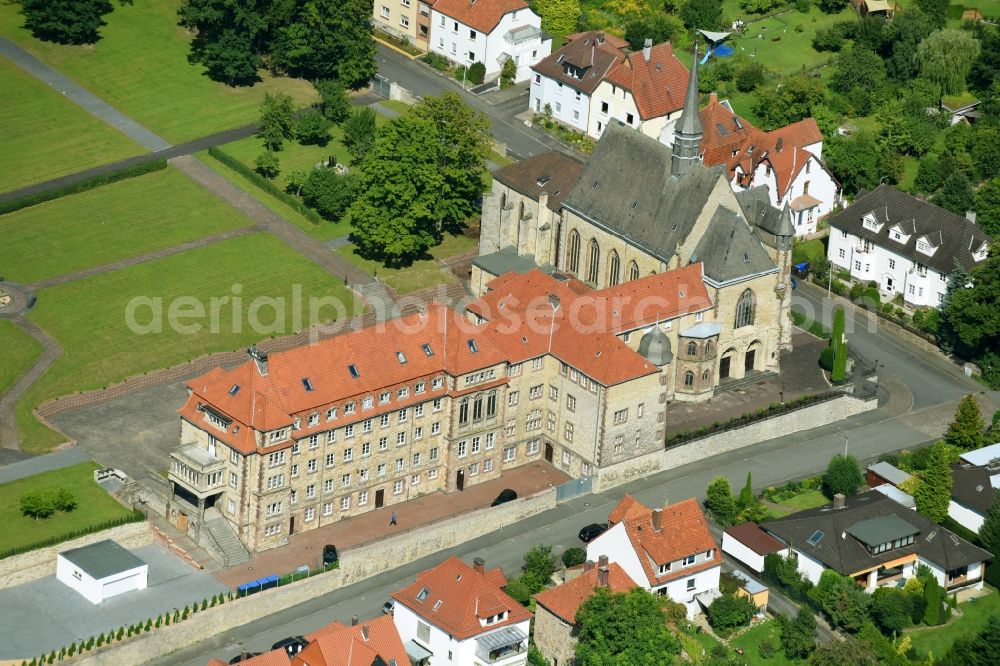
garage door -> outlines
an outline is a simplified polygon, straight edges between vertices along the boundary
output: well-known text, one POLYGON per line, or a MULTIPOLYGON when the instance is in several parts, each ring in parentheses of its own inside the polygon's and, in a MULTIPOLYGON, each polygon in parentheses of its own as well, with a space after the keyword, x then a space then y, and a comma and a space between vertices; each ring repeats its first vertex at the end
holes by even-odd
POLYGON ((104 584, 102 588, 102 597, 105 599, 135 589, 138 583, 139 573, 135 575, 104 584))

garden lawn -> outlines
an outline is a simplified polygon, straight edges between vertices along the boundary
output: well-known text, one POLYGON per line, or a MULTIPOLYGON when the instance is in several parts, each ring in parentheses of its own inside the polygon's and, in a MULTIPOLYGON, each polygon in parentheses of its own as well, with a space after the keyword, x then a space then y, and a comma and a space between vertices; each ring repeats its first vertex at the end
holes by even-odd
POLYGON ((680 640, 682 648, 694 664, 700 664, 709 660, 712 650, 717 646, 721 644, 719 640, 709 633, 702 631, 703 632, 690 633, 674 628, 674 634, 680 640))
POLYGON ((144 0, 132 4, 114 3, 114 11, 105 17, 107 25, 101 29, 102 38, 97 44, 88 46, 64 46, 36 40, 22 27, 23 19, 15 3, 0 3, 0 34, 26 48, 47 64, 59 70, 113 106, 171 142, 178 143, 255 122, 265 92, 287 92, 301 108, 319 98, 310 84, 302 79, 274 78, 262 72, 263 80, 254 86, 233 88, 212 81, 203 74, 203 67, 188 63, 190 35, 178 25, 177 10, 182 0, 144 0))
POLYGON ((814 263, 826 258, 826 249, 824 239, 820 238, 816 238, 808 241, 793 243, 793 263, 799 263, 805 261, 814 263))
POLYGON ((760 623, 729 643, 732 648, 741 648, 745 651, 741 657, 746 666, 790 666, 796 664, 803 664, 807 662, 787 658, 781 648, 780 633, 777 623, 773 620, 760 623), (765 641, 769 641, 776 649, 775 653, 767 660, 760 655, 760 644, 765 641))
POLYGON ((17 211, 0 217, 0 235, 3 239, 4 250, 0 257, 0 275, 17 282, 27 284, 159 250, 222 232, 252 225, 250 219, 170 166, 163 170, 109 184, 81 193, 60 198, 17 211))
POLYGON ((0 86, 5 100, 0 106, 0 141, 4 148, 4 159, 0 161, 0 191, 5 192, 146 152, 144 148, 132 141, 122 133, 93 116, 7 60, 0 58, 0 86))
POLYGON ((777 519, 791 514, 800 511, 821 506, 830 502, 820 490, 810 490, 801 493, 781 502, 775 503, 765 501, 770 519, 777 519))
POLYGON ((42 346, 30 335, 10 320, 0 319, 0 338, 3 342, 0 346, 0 396, 4 395, 9 388, 32 366, 42 351, 42 346))
POLYGON ((403 294, 410 293, 424 288, 453 283, 457 281, 454 275, 440 264, 438 260, 457 255, 470 250, 476 246, 477 240, 464 235, 446 235, 441 244, 430 249, 428 258, 415 261, 408 267, 400 268, 388 268, 378 261, 366 259, 357 254, 355 246, 350 244, 339 247, 336 252, 365 272, 371 275, 375 274, 390 287, 398 293, 403 294))
POLYGON ((817 30, 841 21, 858 19, 853 7, 847 6, 839 14, 826 14, 813 6, 807 14, 795 11, 750 23, 743 35, 734 35, 725 42, 735 49, 734 56, 744 53, 761 63, 770 70, 784 76, 800 72, 802 68, 811 69, 827 63, 834 54, 816 51, 811 44, 817 30), (802 32, 795 32, 800 25, 802 32))
POLYGON ((0 524, 4 524, 4 537, 0 549, 4 550, 29 545, 43 540, 55 538, 125 516, 130 513, 93 480, 93 472, 102 467, 94 462, 85 462, 68 467, 35 475, 0 485, 0 524), (77 501, 77 509, 68 513, 57 513, 46 519, 37 521, 21 514, 19 501, 21 496, 29 493, 50 491, 63 487, 73 494, 77 501))
MULTIPOLYGON (((34 421, 30 410, 50 398, 104 386, 144 372, 172 366, 214 352, 239 349, 266 338, 296 332, 310 324, 309 297, 336 297, 348 316, 360 311, 352 294, 343 287, 341 279, 333 277, 272 236, 261 233, 239 237, 161 259, 41 290, 30 318, 46 330, 61 344, 63 354, 20 400, 15 411, 24 449, 34 452, 50 448, 62 438, 34 421), (126 325, 128 303, 138 297, 162 299, 162 332, 135 333, 126 325), (196 306, 204 308, 203 316, 180 316, 179 325, 201 327, 184 334, 170 325, 169 308, 183 306, 186 313, 196 306), (284 299, 284 312, 276 316, 274 307, 264 303, 255 318, 262 325, 251 326, 252 301, 259 298, 284 299), (231 301, 218 304, 217 326, 211 326, 212 297, 231 297, 237 289, 242 301, 235 318, 231 301), (296 309, 292 285, 301 289, 301 307, 296 309), (177 300, 187 296, 188 304, 177 300)), ((152 320, 153 306, 143 306, 135 312, 135 321, 144 326, 152 320)), ((320 311, 319 321, 330 321, 341 316, 331 307, 320 311)))
POLYGON ((1000 614, 1000 595, 994 588, 988 587, 991 593, 975 600, 959 604, 959 609, 964 613, 961 617, 954 619, 948 624, 937 627, 922 627, 909 630, 905 633, 912 638, 912 644, 917 655, 922 657, 932 654, 936 658, 942 657, 959 637, 970 637, 983 628, 990 617, 1000 614))

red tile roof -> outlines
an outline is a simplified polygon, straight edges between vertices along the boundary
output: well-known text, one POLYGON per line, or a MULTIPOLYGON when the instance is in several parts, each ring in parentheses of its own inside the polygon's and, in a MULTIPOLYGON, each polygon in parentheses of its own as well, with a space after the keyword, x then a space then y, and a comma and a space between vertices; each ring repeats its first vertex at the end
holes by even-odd
MULTIPOLYGON (((243 666, 290 666, 291 661, 285 649, 279 648, 239 662, 243 666)), ((216 659, 208 661, 206 666, 226 666, 226 662, 216 659)))
POLYGON ((461 641, 496 628, 518 623, 530 619, 531 613, 503 591, 507 581, 502 571, 498 568, 480 573, 456 557, 452 556, 439 565, 418 575, 414 583, 394 593, 392 597, 429 622, 461 641), (508 614, 505 620, 485 626, 479 621, 504 612, 508 614))
POLYGON ((643 51, 637 51, 628 55, 626 59, 619 62, 609 72, 606 78, 609 82, 629 90, 632 94, 640 116, 644 120, 660 117, 682 109, 690 74, 684 66, 677 58, 670 43, 663 43, 651 47, 649 60, 645 59, 643 51))
POLYGON ((618 338, 616 334, 710 308, 712 303, 702 280, 701 264, 693 264, 682 268, 628 282, 596 292, 576 280, 559 280, 536 269, 523 274, 508 273, 488 283, 490 291, 466 307, 469 311, 484 319, 495 333, 493 340, 506 354, 510 362, 520 362, 549 353, 593 379, 608 386, 653 373, 657 369, 618 338), (549 302, 550 294, 559 299, 559 306, 554 314, 549 302))
POLYGON ((765 555, 786 549, 785 545, 762 530, 757 523, 745 522, 725 529, 724 532, 732 537, 759 555, 765 555))
POLYGON ((434 4, 434 10, 439 12, 479 31, 487 34, 493 31, 504 15, 510 12, 529 8, 526 0, 437 0, 434 4))
POLYGON ((622 522, 623 520, 637 518, 647 515, 650 509, 641 503, 628 493, 627 493, 609 515, 608 520, 609 525, 613 525, 622 522))
MULTIPOLYGON (((567 622, 574 623, 577 611, 581 605, 591 597, 599 586, 598 578, 600 570, 596 567, 567 582, 534 595, 535 600, 538 604, 567 622)), ((617 563, 609 563, 608 568, 607 588, 613 592, 625 592, 636 587, 635 583, 617 563)))
POLYGON ((705 166, 725 165, 730 178, 735 176, 739 167, 748 183, 758 164, 766 161, 773 169, 776 179, 779 199, 783 197, 791 183, 809 159, 815 156, 804 148, 822 141, 822 135, 814 118, 807 118, 787 126, 767 132, 758 129, 745 119, 736 115, 712 93, 708 104, 699 111, 703 129, 701 148, 705 166))
POLYGON ((311 643, 291 661, 292 666, 373 666, 378 658, 382 658, 382 663, 389 664, 393 658, 398 665, 402 666, 410 662, 391 615, 383 615, 374 619, 362 621, 353 626, 346 626, 338 622, 334 622, 306 636, 311 643))

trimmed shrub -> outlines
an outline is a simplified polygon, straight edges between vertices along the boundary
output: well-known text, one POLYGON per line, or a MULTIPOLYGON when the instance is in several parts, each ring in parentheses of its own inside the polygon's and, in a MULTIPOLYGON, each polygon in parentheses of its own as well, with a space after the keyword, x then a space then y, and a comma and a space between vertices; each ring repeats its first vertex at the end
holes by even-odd
POLYGON ((483 83, 485 78, 486 68, 485 64, 477 61, 472 64, 468 69, 468 78, 473 84, 478 85, 483 83))
POLYGON ((833 368, 835 354, 833 347, 827 346, 821 353, 819 359, 819 364, 822 369, 830 372, 833 368))
POLYGON ((576 566, 585 562, 587 557, 587 553, 583 548, 573 547, 563 552, 561 557, 563 564, 567 567, 571 567, 576 566))

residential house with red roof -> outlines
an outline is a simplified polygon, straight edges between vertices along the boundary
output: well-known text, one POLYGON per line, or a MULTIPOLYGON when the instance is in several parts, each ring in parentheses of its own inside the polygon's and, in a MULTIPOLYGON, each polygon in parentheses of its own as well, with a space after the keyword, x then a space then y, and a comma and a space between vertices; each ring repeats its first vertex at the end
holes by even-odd
POLYGON ((536 605, 533 640, 537 648, 553 666, 570 666, 575 664, 575 651, 578 629, 576 622, 576 614, 580 607, 601 588, 613 593, 623 593, 638 586, 618 563, 609 563, 607 556, 602 556, 596 564, 591 559, 582 565, 582 573, 564 583, 534 595, 536 605))
POLYGON ((627 495, 609 517, 610 528, 587 545, 588 559, 594 560, 606 555, 610 562, 617 563, 637 585, 652 592, 669 596, 671 600, 685 604, 689 618, 699 612, 700 606, 696 598, 700 594, 718 589, 723 558, 697 500, 690 498, 655 510, 647 507, 627 495))
POLYGON ((599 30, 568 35, 569 43, 533 67, 529 105, 535 113, 551 113, 552 117, 561 123, 599 139, 610 122, 617 121, 641 131, 655 139, 667 123, 680 116, 690 73, 676 57, 670 43, 654 45, 648 40, 642 51, 630 53, 624 40, 599 30))
POLYGON ((393 593, 394 607, 393 620, 411 661, 429 666, 451 666, 457 664, 490 664, 494 666, 521 666, 526 665, 531 612, 508 595, 504 590, 508 581, 500 568, 486 570, 484 561, 477 557, 471 567, 453 555, 437 566, 418 575, 413 583, 393 593))
MULTIPOLYGON (((720 101, 713 92, 706 106, 700 109, 700 118, 703 131, 701 142, 702 161, 707 166, 723 166, 735 193, 766 185, 772 207, 790 208, 796 237, 814 233, 818 221, 828 215, 840 201, 840 185, 822 161, 822 134, 815 120, 811 117, 768 132, 759 129, 735 113, 727 100, 720 101)), ((673 139, 673 126, 666 126, 660 140, 669 146, 673 139)))
POLYGON ((487 79, 498 77, 506 60, 513 60, 517 68, 516 81, 522 81, 529 77, 532 66, 550 54, 552 43, 552 37, 541 30, 541 18, 529 8, 526 0, 436 0, 431 8, 431 29, 430 50, 447 58, 452 62, 468 67, 477 62, 485 64, 487 79))

